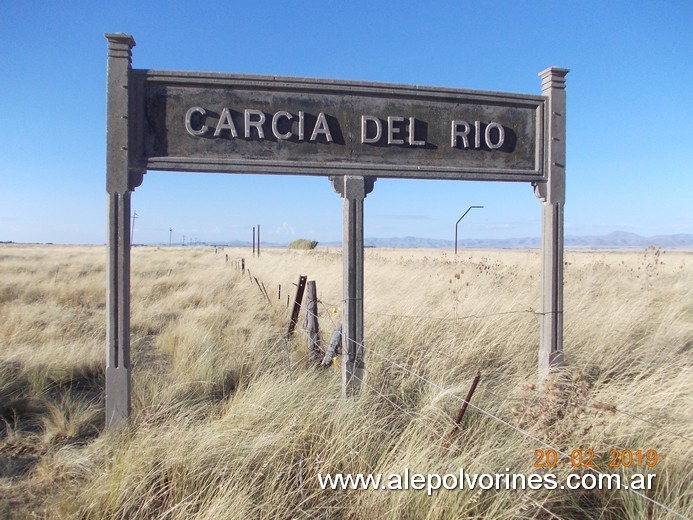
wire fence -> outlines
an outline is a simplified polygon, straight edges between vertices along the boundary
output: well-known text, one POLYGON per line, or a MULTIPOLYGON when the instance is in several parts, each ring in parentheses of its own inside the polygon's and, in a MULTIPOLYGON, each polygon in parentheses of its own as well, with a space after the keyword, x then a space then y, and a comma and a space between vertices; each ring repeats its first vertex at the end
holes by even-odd
MULTIPOLYGON (((420 315, 383 314, 364 311, 364 313, 374 315, 387 317, 406 318, 414 320, 448 321, 469 319, 473 318, 478 319, 483 319, 500 316, 508 315, 527 314, 539 316, 545 313, 536 312, 530 309, 528 310, 521 310, 497 312, 482 314, 477 314, 459 317, 443 317, 420 315)), ((598 403, 593 407, 605 409, 612 412, 625 415, 631 418, 654 427, 675 437, 679 438, 688 442, 693 443, 693 438, 671 430, 662 426, 661 421, 657 421, 644 417, 640 414, 631 413, 619 407, 602 403, 598 403)), ((449 356, 450 352, 442 352, 427 344, 425 350, 441 355, 449 356)), ((485 391, 496 397, 506 400, 514 400, 509 396, 502 397, 486 389, 485 391)), ((382 341, 388 340, 377 335, 373 338, 382 341)), ((319 300, 324 306, 334 307, 336 304, 326 304, 319 300)), ((332 324, 336 324, 335 320, 331 318, 332 324)), ((670 417, 663 417, 669 419, 673 419, 670 417)))
MULTIPOLYGON (((366 353, 371 355, 386 363, 403 371, 440 392, 453 398, 468 406, 514 433, 533 443, 553 451, 567 459, 571 459, 571 454, 551 443, 543 440, 530 432, 513 424, 508 420, 501 417, 499 412, 493 412, 466 399, 456 394, 448 388, 420 374, 403 364, 352 338, 345 334, 344 339, 354 344, 366 353)), ((520 314, 536 316, 543 314, 530 309, 516 310, 452 317, 445 317, 383 313, 364 311, 364 313, 381 317, 413 320, 446 321, 473 319, 486 319, 494 317, 520 314)), ((673 436, 693 444, 693 439, 687 436, 662 427, 660 424, 636 414, 630 413, 610 405, 609 410, 643 422, 673 436)), ((360 384, 386 401, 399 411, 414 420, 419 419, 415 414, 395 402, 388 396, 369 383, 366 378, 359 378, 354 375, 360 384)), ((653 505, 679 518, 687 518, 681 513, 635 489, 629 488, 627 490, 653 505)), ((325 310, 333 326, 338 325, 329 309, 339 305, 318 300, 325 310)), ((544 505, 535 502, 534 505, 555 518, 561 518, 549 509, 544 505)), ((606 474, 591 466, 582 466, 588 471, 599 477, 606 474)), ((446 434, 425 426, 433 435, 443 440, 446 434)), ((306 306, 302 306, 303 311, 310 314, 319 319, 321 315, 310 312, 306 306)), ((502 400, 507 400, 508 396, 502 396, 496 393, 487 392, 502 400)), ((369 372, 364 370, 365 375, 369 372)))

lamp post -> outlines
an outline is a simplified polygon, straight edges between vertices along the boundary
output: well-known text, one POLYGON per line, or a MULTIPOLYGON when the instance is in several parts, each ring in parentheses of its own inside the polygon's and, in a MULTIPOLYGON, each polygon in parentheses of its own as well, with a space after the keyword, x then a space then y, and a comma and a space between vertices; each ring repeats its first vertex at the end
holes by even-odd
POLYGON ((455 225, 455 237, 454 241, 455 245, 454 251, 455 249, 455 256, 457 255, 458 243, 458 225, 459 223, 466 215, 471 209, 481 209, 485 206, 478 206, 474 205, 476 206, 470 206, 465 212, 457 221, 455 225))
POLYGON ((130 241, 132 245, 132 243, 134 239, 134 229, 135 219, 139 218, 139 217, 135 210, 131 218, 132 219, 131 234, 131 239, 130 241))

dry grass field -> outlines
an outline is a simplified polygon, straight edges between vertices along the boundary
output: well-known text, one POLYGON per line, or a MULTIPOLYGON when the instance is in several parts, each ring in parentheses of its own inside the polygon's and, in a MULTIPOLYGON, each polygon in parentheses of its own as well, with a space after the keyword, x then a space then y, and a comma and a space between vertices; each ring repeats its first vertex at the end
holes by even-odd
POLYGON ((366 249, 366 373, 361 397, 342 400, 340 368, 307 367, 305 333, 301 328, 286 342, 287 297, 301 273, 317 283, 324 342, 340 319, 341 251, 263 249, 261 258, 252 258, 247 249, 139 247, 132 251, 132 328, 133 418, 128 428, 104 432, 105 250, 101 247, 1 245, 0 250, 0 518, 153 519, 302 519, 545 518, 578 519, 666 518, 693 517, 693 254, 667 251, 567 252, 565 271, 565 371, 542 385, 536 379, 539 326, 540 263, 538 251, 462 251, 455 260, 450 251, 366 249), (460 468, 474 473, 588 473, 590 469, 561 464, 554 468, 535 468, 536 450, 550 447, 565 452, 594 450, 598 472, 656 473, 654 489, 637 493, 625 490, 438 490, 429 497, 425 491, 321 490, 318 473, 457 473, 460 468), (658 464, 607 467, 609 450, 657 450, 658 464), (481 379, 458 431, 452 425, 477 370, 481 379), (237 270, 235 260, 244 255, 250 274, 266 286, 269 302, 249 275, 237 270))

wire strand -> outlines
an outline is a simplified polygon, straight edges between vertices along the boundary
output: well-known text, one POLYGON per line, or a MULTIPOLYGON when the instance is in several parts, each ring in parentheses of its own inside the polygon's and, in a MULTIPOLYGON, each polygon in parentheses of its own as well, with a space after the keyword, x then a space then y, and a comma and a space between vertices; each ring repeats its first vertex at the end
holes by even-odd
MULTIPOLYGON (((344 335, 345 340, 350 342, 373 354, 407 372, 424 382, 438 389, 445 394, 449 394, 454 398, 464 403, 495 421, 525 437, 567 458, 571 456, 562 450, 499 417, 493 413, 468 401, 466 399, 456 395, 445 388, 413 371, 407 367, 381 354, 351 337, 344 335)), ((686 517, 662 503, 657 501, 638 491, 628 487, 627 490, 653 504, 682 519, 686 520, 686 517)), ((523 313, 529 313, 538 314, 533 311, 508 311, 500 313, 494 313, 487 316, 496 315, 523 313)), ((584 466, 586 470, 600 476, 605 474, 592 467, 584 466)), ((469 316, 454 318, 442 318, 445 319, 458 319, 479 318, 484 316, 471 315, 469 316)), ((356 378, 370 388, 372 387, 359 378, 356 378)), ((403 315, 393 315, 396 317, 406 317, 403 315)), ((418 318, 415 316, 409 316, 409 318, 418 318)), ((404 411, 401 407, 397 406, 400 410, 404 411)), ((306 307, 306 313, 310 311, 306 307)), ((319 317, 311 312, 315 317, 319 317)), ((394 404, 392 401, 386 398, 389 401, 394 404)), ((553 515, 550 511, 546 511, 553 515)))

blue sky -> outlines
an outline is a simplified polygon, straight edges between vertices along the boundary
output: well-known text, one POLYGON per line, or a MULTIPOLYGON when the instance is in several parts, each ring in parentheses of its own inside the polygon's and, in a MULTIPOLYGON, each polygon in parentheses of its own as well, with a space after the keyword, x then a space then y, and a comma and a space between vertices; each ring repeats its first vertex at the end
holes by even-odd
MULTIPOLYGON (((566 235, 589 235, 621 230, 647 235, 693 232, 693 148, 691 141, 693 114, 693 4, 689 1, 594 2, 454 2, 302 1, 130 2, 5 0, 0 6, 0 182, 0 240, 20 242, 104 243, 106 235, 105 154, 106 32, 124 32, 134 35, 133 66, 139 68, 268 74, 416 84, 458 88, 540 94, 538 72, 549 66, 568 67, 566 235)), ((174 242, 192 238, 212 242, 251 238, 252 226, 261 224, 263 241, 284 242, 301 237, 330 241, 341 239, 341 201, 326 178, 287 176, 222 175, 149 172, 133 196, 133 208, 138 214, 134 232, 135 243, 167 243, 172 226, 174 242)), ((540 205, 529 184, 380 179, 366 201, 366 237, 412 236, 453 239, 454 223, 471 204, 486 206, 470 213, 460 225, 460 238, 508 238, 540 235, 540 205)))

